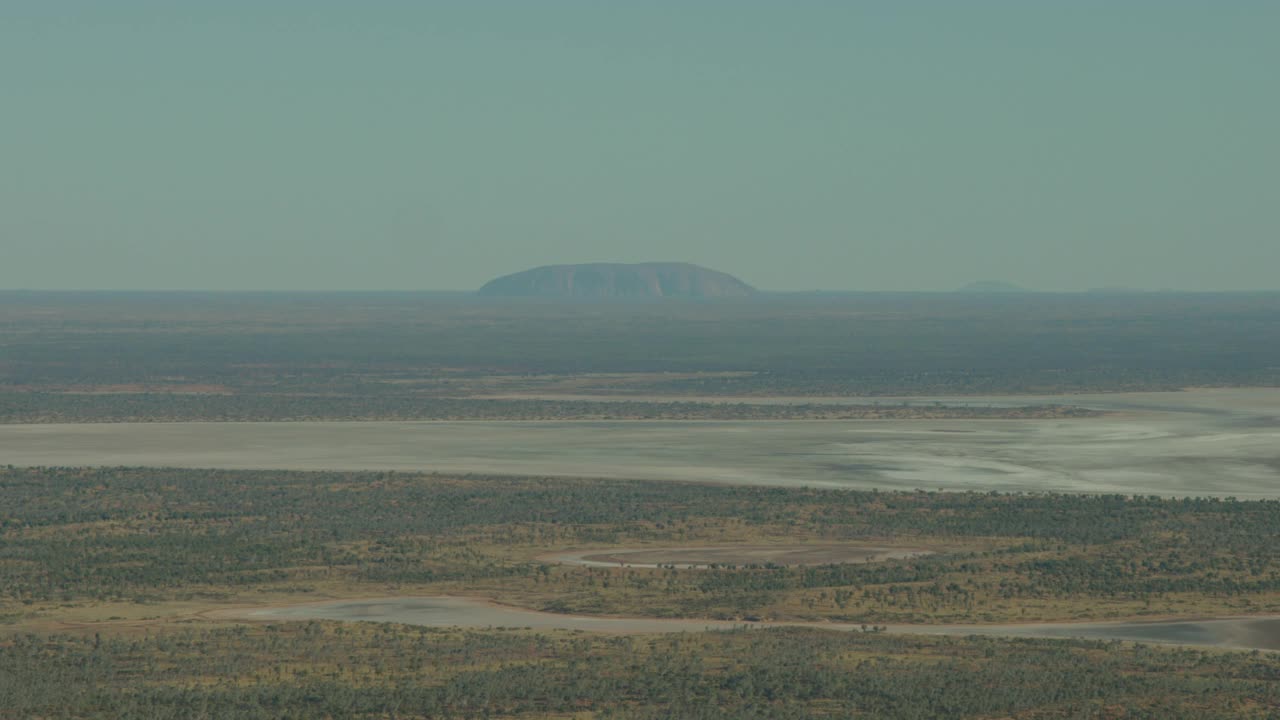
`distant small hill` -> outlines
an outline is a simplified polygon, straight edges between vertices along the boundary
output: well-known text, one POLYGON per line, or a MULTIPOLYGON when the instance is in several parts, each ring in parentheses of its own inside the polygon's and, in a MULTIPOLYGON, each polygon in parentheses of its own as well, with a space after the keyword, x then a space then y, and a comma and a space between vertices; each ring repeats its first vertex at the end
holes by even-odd
POLYGON ((1089 288, 1086 292, 1094 294, 1138 294, 1147 292, 1145 289, 1121 286, 1108 286, 1110 287, 1089 288))
POLYGON ((581 298, 705 298, 750 296, 757 292, 753 287, 728 274, 688 263, 654 262, 633 264, 599 263, 544 266, 497 278, 484 285, 477 293, 483 296, 504 297, 581 298))
POLYGON ((957 292, 976 293, 1022 293, 1030 291, 1022 287, 1005 281, 993 280, 985 280, 971 283, 960 288, 957 292))

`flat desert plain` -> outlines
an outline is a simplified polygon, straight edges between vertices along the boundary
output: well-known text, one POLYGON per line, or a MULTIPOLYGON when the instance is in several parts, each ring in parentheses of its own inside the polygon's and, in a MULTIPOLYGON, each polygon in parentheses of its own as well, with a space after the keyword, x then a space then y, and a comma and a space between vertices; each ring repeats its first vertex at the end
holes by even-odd
MULTIPOLYGON (((1048 491, 1254 498, 1280 497, 1280 389, 1271 388, 1045 397, 935 398, 945 403, 1020 405, 1053 402, 1110 411, 1107 416, 1064 420, 866 420, 851 421, 371 422, 181 423, 0 425, 0 464, 78 466, 156 466, 328 470, 387 470, 685 480, 755 485, 946 490, 1048 491)), ((865 398, 843 398, 844 402, 872 402, 865 398)))
POLYGON ((487 422, 126 423, 119 424, 0 425, 0 463, 15 465, 107 465, 329 470, 390 470, 586 476, 704 481, 756 485, 947 490, 1057 491, 1173 495, 1215 495, 1251 498, 1280 496, 1280 389, 1228 389, 1178 392, 1024 398, 936 398, 940 402, 1023 404, 1049 402, 1080 405, 1114 413, 1103 417, 1062 420, 982 420, 487 422))

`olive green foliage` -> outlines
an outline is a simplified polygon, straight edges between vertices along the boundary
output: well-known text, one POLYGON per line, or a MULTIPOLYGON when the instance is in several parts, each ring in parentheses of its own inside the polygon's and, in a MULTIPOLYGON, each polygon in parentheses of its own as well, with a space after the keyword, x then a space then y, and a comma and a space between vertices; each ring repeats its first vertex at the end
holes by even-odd
POLYGON ((956 419, 1077 418, 1098 415, 1092 410, 1060 405, 1001 407, 987 405, 897 404, 774 404, 742 403, 479 399, 420 396, 355 395, 323 396, 288 394, 98 393, 33 392, 0 393, 0 423, 233 421, 362 420, 615 420, 619 419, 708 420, 879 419, 956 419))
MULTIPOLYGON (((0 468, 0 617, 13 624, 46 618, 56 605, 101 601, 215 600, 268 588, 304 596, 317 583, 380 594, 400 584, 484 593, 498 587, 513 601, 560 610, 736 617, 799 606, 802 613, 856 620, 972 614, 999 598, 1015 604, 1064 597, 1086 606, 1105 598, 1158 598, 1185 588, 1206 598, 1263 597, 1279 589, 1280 503, 1267 501, 798 490, 605 480, 374 473, 276 472, 107 468, 0 468), (573 544, 697 543, 727 535, 967 546, 933 556, 880 563, 804 567, 742 566, 705 570, 551 567, 530 553, 573 544)), ((600 718, 866 717, 1167 718, 1267 717, 1277 708, 1280 664, 1274 655, 1125 646, 1115 643, 918 637, 784 628, 643 638, 507 630, 463 631, 376 624, 300 623, 212 628, 123 623, 121 635, 107 621, 74 635, 28 634, 18 625, 0 640, 0 718, 326 718, 547 717, 589 712, 600 718)))
POLYGON ((1116 717, 1161 719, 1267 718, 1280 706, 1280 657, 1269 655, 1121 646, 1117 643, 919 637, 788 629, 716 632, 654 637, 536 635, 517 630, 457 631, 406 626, 312 622, 215 630, 176 631, 143 637, 19 636, 0 643, 0 718, 110 718, 114 720, 207 717, 268 718, 536 718, 586 711, 600 718, 921 718, 964 717, 1070 718, 1116 717))
POLYGON ((941 614, 964 620, 996 599, 1012 602, 1050 598, 1158 600, 1171 593, 1191 592, 1207 598, 1260 597, 1280 590, 1280 502, 1102 496, 850 491, 717 486, 639 481, 366 473, 94 468, 0 468, 0 596, 10 608, 50 600, 180 598, 281 583, 424 583, 505 579, 504 588, 555 594, 554 609, 602 612, 624 610, 657 615, 730 616, 757 610, 799 591, 814 613, 854 620, 941 614), (699 570, 548 567, 530 556, 531 549, 589 545, 714 542, 742 536, 923 544, 943 551, 931 556, 880 563, 786 567, 756 566, 699 570), (611 606, 628 598, 635 608, 611 606))

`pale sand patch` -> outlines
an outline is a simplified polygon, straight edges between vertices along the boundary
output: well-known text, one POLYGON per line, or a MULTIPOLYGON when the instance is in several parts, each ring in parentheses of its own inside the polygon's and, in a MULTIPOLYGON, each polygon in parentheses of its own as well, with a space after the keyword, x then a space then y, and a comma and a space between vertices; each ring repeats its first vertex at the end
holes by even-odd
POLYGON ((1043 397, 1119 413, 1103 417, 1065 420, 659 421, 177 423, 0 425, 0 465, 213 467, 230 469, 383 470, 664 480, 798 487, 1109 493, 1172 496, 1280 497, 1280 388, 1043 397))
POLYGON ((929 550, 906 548, 878 547, 844 544, 791 544, 787 545, 742 545, 699 547, 671 547, 590 549, 560 552, 541 556, 540 560, 565 564, 599 567, 619 567, 654 568, 668 566, 680 568, 707 568, 713 565, 722 566, 768 565, 785 566, 797 566, 873 562, 932 554, 929 550))

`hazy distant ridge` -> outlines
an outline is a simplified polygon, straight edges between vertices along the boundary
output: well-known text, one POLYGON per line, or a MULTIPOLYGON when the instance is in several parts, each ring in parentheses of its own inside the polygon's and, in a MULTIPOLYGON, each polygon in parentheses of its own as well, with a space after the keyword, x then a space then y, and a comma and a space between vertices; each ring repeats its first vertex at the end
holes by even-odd
POLYGON ((976 293, 1020 293, 1031 292, 1025 288, 1009 282, 1000 280, 985 280, 969 283, 958 290, 959 292, 976 293))
POLYGON ((544 266, 496 278, 478 290, 482 296, 569 298, 649 298, 670 297, 693 298, 716 297, 745 297, 757 292, 753 287, 728 274, 688 263, 654 263, 630 264, 604 263, 544 266))

